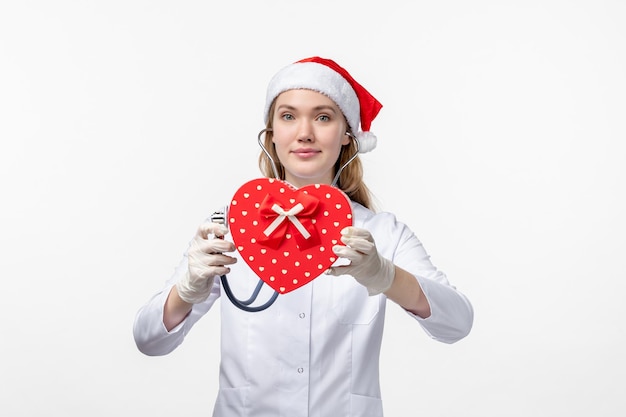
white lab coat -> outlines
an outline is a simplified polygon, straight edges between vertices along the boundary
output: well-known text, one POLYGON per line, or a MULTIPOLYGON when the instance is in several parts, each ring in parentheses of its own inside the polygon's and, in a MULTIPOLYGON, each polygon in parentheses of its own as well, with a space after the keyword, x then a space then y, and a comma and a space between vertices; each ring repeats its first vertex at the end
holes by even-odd
MULTIPOLYGON (((383 413, 379 380, 379 358, 385 313, 386 299, 385 295, 368 296, 366 289, 349 276, 336 277, 324 275, 289 293, 280 295, 272 306, 262 312, 245 312, 237 308, 224 296, 221 301, 221 347, 220 386, 213 417, 337 417, 341 416, 382 417, 383 413)), ((430 337, 445 343, 452 343, 468 335, 473 322, 472 306, 466 297, 450 285, 445 275, 434 267, 420 242, 407 226, 388 213, 375 213, 353 202, 354 226, 369 230, 374 238, 379 252, 398 266, 414 274, 421 286, 431 306, 432 315, 425 320, 409 313, 430 337)), ((138 348, 147 355, 164 355, 175 349, 194 325, 213 305, 220 296, 220 280, 216 279, 211 295, 205 302, 195 305, 186 320, 168 333, 162 322, 163 306, 171 287, 186 272, 187 262, 185 257, 163 290, 157 294, 138 312, 134 326, 134 335, 138 348)), ((239 299, 248 299, 259 279, 240 258, 227 277, 234 293, 239 299)), ((266 284, 258 299, 266 301, 273 292, 266 284)))

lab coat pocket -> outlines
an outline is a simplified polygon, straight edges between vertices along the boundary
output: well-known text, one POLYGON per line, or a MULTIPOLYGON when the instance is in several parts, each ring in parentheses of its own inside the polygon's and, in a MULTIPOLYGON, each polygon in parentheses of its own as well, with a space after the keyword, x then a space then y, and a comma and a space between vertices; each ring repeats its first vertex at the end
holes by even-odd
POLYGON ((351 403, 350 416, 359 417, 382 417, 383 415, 382 401, 378 398, 351 394, 351 403))
POLYGON ((248 388, 223 388, 219 390, 217 401, 216 400, 213 416, 218 417, 226 416, 231 417, 244 416, 245 406, 248 388))
POLYGON ((340 323, 348 325, 357 324, 370 324, 379 312, 380 296, 369 296, 366 288, 359 284, 353 277, 346 275, 334 277, 332 287, 332 307, 340 323))

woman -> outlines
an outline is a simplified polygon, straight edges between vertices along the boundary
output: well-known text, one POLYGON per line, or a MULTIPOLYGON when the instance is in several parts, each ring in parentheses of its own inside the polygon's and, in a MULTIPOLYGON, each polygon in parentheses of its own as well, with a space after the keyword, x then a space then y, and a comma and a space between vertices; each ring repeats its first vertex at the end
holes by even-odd
MULTIPOLYGON (((368 152, 376 146, 376 137, 368 130, 382 105, 334 61, 313 56, 280 69, 268 85, 265 112, 265 152, 260 155, 261 169, 266 177, 278 176, 296 188, 314 184, 334 184, 352 200, 353 223, 341 231, 341 242, 332 248, 340 259, 321 276, 296 290, 280 295, 270 307, 259 312, 245 312, 224 298, 220 304, 222 320, 220 386, 214 410, 214 417, 235 416, 383 416, 379 382, 379 357, 387 299, 399 305, 432 339, 452 344, 467 335, 473 325, 472 305, 432 264, 422 245, 409 228, 389 213, 374 213, 370 208, 370 195, 362 179, 362 166, 356 152, 368 152)), ((165 287, 139 310, 134 325, 134 335, 138 348, 147 355, 164 355, 175 349, 196 322, 212 307, 224 288, 218 277, 227 274, 234 294, 250 295, 258 278, 240 258, 233 243, 223 238, 229 231, 223 224, 207 222, 199 227, 186 255, 165 287)), ((258 297, 268 296, 264 289, 258 297)))

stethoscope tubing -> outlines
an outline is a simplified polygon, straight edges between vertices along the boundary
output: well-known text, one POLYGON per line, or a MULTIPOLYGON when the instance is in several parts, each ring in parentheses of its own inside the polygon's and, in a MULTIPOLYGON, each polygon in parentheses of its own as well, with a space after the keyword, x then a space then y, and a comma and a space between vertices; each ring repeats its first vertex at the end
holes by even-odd
MULTIPOLYGON (((239 300, 233 293, 226 275, 221 275, 220 278, 223 289, 227 297, 235 306, 244 311, 251 312, 257 312, 265 310, 273 304, 278 297, 279 292, 275 291, 269 299, 263 304, 256 306, 250 306, 258 297, 264 283, 263 279, 260 279, 250 297, 246 300, 239 300)), ((274 160, 263 144, 261 138, 263 134, 273 131, 271 128, 261 129, 257 137, 259 145, 271 162, 273 172, 276 179, 279 179, 277 168, 274 160)), ((355 154, 345 163, 338 170, 330 186, 336 186, 340 175, 344 168, 357 157, 360 150, 360 145, 358 140, 350 133, 346 132, 355 142, 357 148, 355 154)), ((227 213, 214 213, 211 221, 222 222, 226 225, 227 213)))

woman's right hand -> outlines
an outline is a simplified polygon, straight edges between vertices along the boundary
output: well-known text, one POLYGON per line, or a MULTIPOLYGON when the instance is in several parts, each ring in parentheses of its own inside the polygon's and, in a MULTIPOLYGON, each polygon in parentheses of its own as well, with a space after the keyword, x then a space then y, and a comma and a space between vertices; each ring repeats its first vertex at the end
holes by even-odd
POLYGON ((235 250, 234 243, 222 239, 228 232, 227 227, 221 224, 212 222, 205 222, 199 227, 196 235, 192 241, 188 253, 188 272, 177 282, 176 287, 179 297, 184 301, 190 304, 200 303, 207 299, 213 286, 214 277, 227 274, 231 270, 226 266, 236 263, 236 258, 223 254, 225 252, 231 252, 235 250))

